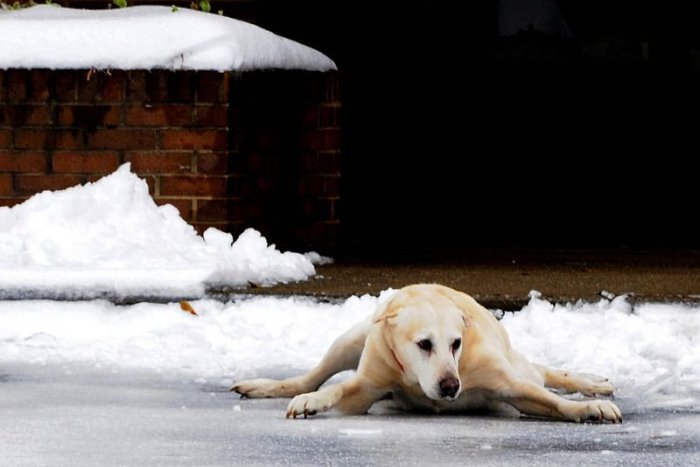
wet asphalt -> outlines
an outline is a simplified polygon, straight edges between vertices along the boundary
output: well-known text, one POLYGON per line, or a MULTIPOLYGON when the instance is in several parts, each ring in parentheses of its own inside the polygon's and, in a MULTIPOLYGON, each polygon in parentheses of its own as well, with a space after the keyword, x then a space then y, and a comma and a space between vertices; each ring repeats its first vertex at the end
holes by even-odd
POLYGON ((440 283, 468 293, 487 307, 508 310, 517 310, 527 303, 530 291, 537 291, 552 302, 596 301, 605 296, 627 295, 631 301, 680 302, 700 303, 700 252, 628 252, 622 251, 594 252, 479 251, 456 257, 423 258, 419 262, 407 255, 406 259, 389 261, 358 261, 354 259, 340 259, 334 264, 317 266, 317 275, 308 281, 271 287, 257 287, 253 284, 245 290, 211 290, 211 294, 224 296, 238 292, 257 294, 308 295, 320 298, 344 298, 352 295, 375 294, 389 288, 398 288, 414 283, 440 283))
POLYGON ((297 420, 283 418, 287 400, 241 400, 217 382, 187 381, 154 374, 102 371, 75 366, 37 367, 3 365, 0 381, 0 464, 8 466, 256 466, 300 465, 307 466, 423 466, 427 465, 540 466, 622 465, 629 466, 691 466, 700 463, 700 413, 644 409, 640 401, 618 399, 626 420, 621 424, 581 424, 492 416, 418 415, 376 410, 365 416, 346 417, 333 413, 297 420))

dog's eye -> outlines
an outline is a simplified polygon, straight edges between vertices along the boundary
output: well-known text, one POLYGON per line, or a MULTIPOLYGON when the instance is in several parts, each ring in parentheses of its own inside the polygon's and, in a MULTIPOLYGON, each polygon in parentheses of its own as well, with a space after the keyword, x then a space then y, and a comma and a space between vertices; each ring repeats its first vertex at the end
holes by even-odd
POLYGON ((418 347, 422 350, 428 352, 430 352, 432 348, 432 342, 428 339, 424 339, 417 342, 418 347))
POLYGON ((460 348, 461 344, 461 339, 457 338, 459 339, 455 339, 452 345, 452 351, 455 352, 460 348))

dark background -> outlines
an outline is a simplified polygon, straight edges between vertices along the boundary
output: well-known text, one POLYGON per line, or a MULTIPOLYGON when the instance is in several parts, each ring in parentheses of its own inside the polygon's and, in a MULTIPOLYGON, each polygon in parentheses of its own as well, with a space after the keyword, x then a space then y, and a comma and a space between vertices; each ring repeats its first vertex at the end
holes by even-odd
MULTIPOLYGON (((618 250, 639 251, 700 250, 697 194, 700 97, 700 6, 669 0, 474 0, 467 2, 362 2, 343 0, 213 0, 212 9, 256 24, 321 50, 336 61, 343 76, 342 118, 343 140, 339 251, 334 254, 351 256, 457 255, 477 249, 618 250)), ((91 4, 93 0, 65 0, 70 7, 91 4)), ((130 4, 154 2, 131 0, 130 4)))
POLYGON ((402 2, 303 1, 261 0, 258 4, 260 25, 312 46, 334 58, 343 74, 343 165, 341 227, 341 250, 347 253, 369 252, 401 255, 407 251, 456 254, 476 248, 615 249, 700 249, 696 164, 700 83, 697 57, 698 7, 672 8, 668 2, 540 0, 406 3, 402 2))

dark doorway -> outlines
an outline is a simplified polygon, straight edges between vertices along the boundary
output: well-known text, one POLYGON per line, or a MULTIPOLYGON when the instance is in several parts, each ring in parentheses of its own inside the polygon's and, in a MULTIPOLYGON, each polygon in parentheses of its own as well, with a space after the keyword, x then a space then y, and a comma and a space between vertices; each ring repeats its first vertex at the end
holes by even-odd
POLYGON ((503 37, 502 6, 510 2, 478 1, 464 5, 399 3, 379 6, 348 2, 260 0, 260 24, 323 51, 336 60, 343 73, 343 167, 340 253, 399 255, 441 252, 456 254, 478 248, 613 248, 659 249, 700 248, 693 156, 700 87, 691 57, 696 38, 689 34, 698 21, 691 11, 674 11, 660 18, 657 10, 644 10, 635 2, 591 2, 585 9, 566 1, 531 1, 531 8, 555 8, 567 30, 552 33, 527 25, 517 33, 503 37))

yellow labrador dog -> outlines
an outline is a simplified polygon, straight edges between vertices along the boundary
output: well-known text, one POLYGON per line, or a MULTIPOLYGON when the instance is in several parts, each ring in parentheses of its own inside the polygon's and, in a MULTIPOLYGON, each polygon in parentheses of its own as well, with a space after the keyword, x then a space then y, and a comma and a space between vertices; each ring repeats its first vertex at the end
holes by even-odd
POLYGON ((527 415, 579 422, 592 421, 622 422, 621 411, 609 400, 570 400, 551 392, 547 388, 589 396, 613 394, 614 386, 604 378, 550 369, 530 362, 512 347, 505 330, 492 314, 469 296, 444 286, 422 284, 404 287, 378 308, 370 320, 356 325, 335 341, 318 366, 307 374, 280 381, 265 379, 242 381, 231 389, 248 398, 293 397, 287 408, 287 417, 309 416, 335 408, 346 414, 365 414, 376 401, 391 398, 406 410, 457 412, 482 408, 499 408, 504 403, 527 415), (345 382, 318 389, 332 375, 348 369, 357 369, 356 374, 345 382))

